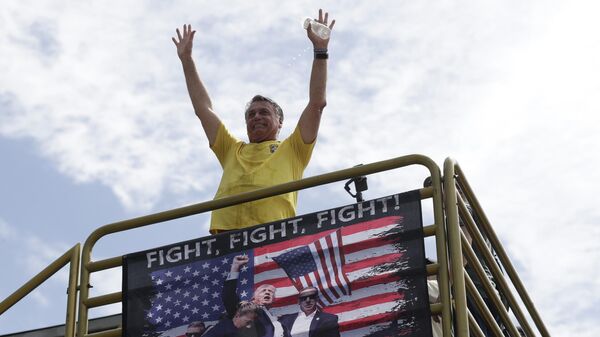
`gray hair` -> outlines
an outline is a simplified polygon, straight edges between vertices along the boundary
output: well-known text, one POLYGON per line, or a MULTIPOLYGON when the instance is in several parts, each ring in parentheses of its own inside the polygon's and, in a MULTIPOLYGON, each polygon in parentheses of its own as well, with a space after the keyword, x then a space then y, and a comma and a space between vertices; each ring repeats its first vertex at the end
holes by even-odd
POLYGON ((269 98, 261 95, 255 95, 246 105, 245 110, 245 114, 247 114, 248 110, 249 109, 251 104, 255 102, 266 102, 270 103, 275 110, 277 114, 279 117, 279 122, 283 124, 284 116, 282 108, 276 103, 276 102, 269 98))

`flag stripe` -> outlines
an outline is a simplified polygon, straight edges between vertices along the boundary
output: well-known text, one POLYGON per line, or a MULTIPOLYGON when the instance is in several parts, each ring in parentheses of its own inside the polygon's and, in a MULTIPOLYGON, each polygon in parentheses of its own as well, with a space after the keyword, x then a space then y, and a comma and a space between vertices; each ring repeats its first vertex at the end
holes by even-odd
POLYGON ((318 271, 322 269, 319 269, 313 273, 310 273, 312 281, 312 276, 316 280, 315 284, 319 290, 319 294, 321 298, 325 305, 328 305, 334 302, 337 297, 337 293, 334 293, 333 289, 324 284, 325 280, 323 275, 318 271))
MULTIPOLYGON (((360 241, 352 243, 346 243, 344 240, 344 253, 349 254, 363 250, 369 248, 374 248, 386 245, 392 244, 395 242, 388 237, 377 237, 369 236, 371 238, 360 241)), ((379 234, 374 234, 377 235, 379 234)))
POLYGON ((355 310, 359 309, 366 306, 373 306, 389 302, 397 301, 403 299, 402 295, 395 291, 393 292, 377 294, 357 300, 350 301, 340 304, 327 307, 326 311, 333 314, 337 315, 348 311, 355 310))
MULTIPOLYGON (((387 282, 391 282, 399 280, 399 279, 394 270, 383 273, 379 273, 375 275, 370 275, 371 267, 363 269, 360 269, 352 273, 349 273, 348 277, 350 281, 352 291, 358 290, 378 283, 387 282)), ((283 298, 289 296, 293 296, 295 302, 298 292, 297 287, 293 285, 289 278, 284 277, 276 279, 267 280, 257 286, 264 284, 269 284, 275 286, 277 290, 276 295, 279 298, 283 298)), ((301 283, 299 279, 296 282, 301 283)))
POLYGON ((335 250, 331 249, 329 253, 331 254, 335 253, 333 259, 331 259, 332 267, 336 272, 334 272, 335 282, 340 285, 340 289, 344 295, 350 295, 349 281, 345 277, 345 275, 342 268, 345 263, 344 254, 339 252, 342 246, 340 237, 339 236, 335 243, 340 249, 335 250), (345 282, 340 281, 340 274, 345 280, 345 282))
MULTIPOLYGON (((390 279, 390 283, 386 284, 373 284, 362 288, 355 291, 352 296, 352 300, 363 300, 375 294, 393 293, 398 291, 398 289, 403 283, 395 281, 390 279)), ((288 310, 297 311, 298 309, 297 305, 298 301, 297 295, 293 296, 288 296, 284 298, 277 298, 273 305, 273 308, 280 308, 277 310, 288 310), (283 308, 289 305, 293 305, 293 307, 287 309, 283 308)), ((335 305, 327 308, 327 312, 330 308, 335 306, 335 305)))
POLYGON ((317 269, 314 273, 317 277, 318 284, 318 288, 321 294, 319 295, 323 295, 326 304, 331 303, 339 296, 328 280, 328 274, 324 272, 318 272, 325 270, 321 259, 322 249, 318 241, 309 245, 312 257, 317 265, 317 269))
MULTIPOLYGON (((397 252, 396 254, 390 254, 379 257, 370 258, 353 264, 347 265, 344 268, 344 272, 348 274, 348 283, 350 283, 357 279, 366 275, 368 269, 375 265, 379 265, 396 261, 403 256, 397 252)), ((270 284, 278 288, 292 285, 289 279, 283 270, 279 269, 269 273, 265 273, 255 276, 255 289, 264 284, 270 284)), ((305 284, 301 287, 307 286, 305 284)))
MULTIPOLYGON (((331 300, 328 302, 331 303, 342 295, 337 291, 337 285, 334 285, 331 279, 330 274, 328 271, 331 270, 328 263, 330 259, 329 260, 329 256, 326 256, 328 247, 327 244, 323 245, 322 246, 321 241, 325 238, 321 238, 312 245, 311 246, 311 250, 316 263, 318 268, 316 273, 321 277, 321 282, 325 283, 326 287, 324 289, 320 289, 321 291, 325 290, 331 294, 331 300), (323 271, 320 273, 317 271, 323 271)), ((331 235, 335 235, 335 232, 331 234, 331 235)), ((325 237, 328 238, 329 236, 325 237)))
MULTIPOLYGON (((363 261, 369 258, 390 254, 398 254, 398 249, 392 244, 388 244, 384 246, 375 247, 351 253, 341 254, 345 256, 345 263, 344 270, 346 271, 349 266, 353 263, 363 261)), ((269 261, 255 267, 255 280, 257 283, 267 278, 274 272, 281 272, 284 276, 283 270, 281 270, 275 261, 269 261), (265 276, 261 276, 261 274, 265 274, 265 276)), ((271 255, 271 257, 276 257, 286 252, 277 252, 271 255)))
MULTIPOLYGON (((273 251, 280 251, 289 250, 289 249, 293 240, 293 246, 296 247, 307 245, 312 242, 321 237, 337 230, 336 228, 329 230, 314 234, 303 236, 286 241, 269 245, 264 247, 258 247, 254 249, 256 256, 268 254, 273 251)), ((403 217, 399 216, 390 216, 364 222, 359 224, 341 228, 342 232, 342 236, 347 236, 363 232, 370 229, 375 229, 401 223, 403 217)))
POLYGON ((336 274, 342 270, 334 267, 335 263, 334 260, 339 254, 334 253, 334 250, 339 250, 337 246, 337 240, 335 240, 336 244, 336 247, 333 246, 333 237, 337 238, 336 234, 339 232, 335 232, 328 236, 324 237, 315 243, 320 246, 319 254, 320 262, 323 267, 323 272, 327 281, 328 286, 332 291, 335 295, 336 299, 340 297, 344 294, 342 282, 336 282, 336 277, 339 279, 336 274), (321 241, 325 241, 322 244, 321 241))
POLYGON ((404 255, 401 253, 394 252, 392 253, 380 256, 370 257, 365 257, 357 262, 351 264, 347 264, 344 269, 346 273, 351 273, 357 270, 363 269, 370 266, 379 265, 394 262, 399 260, 404 255))
POLYGON ((360 278, 351 283, 353 292, 357 290, 373 286, 374 285, 382 283, 395 282, 401 280, 401 277, 397 275, 394 271, 392 271, 387 273, 375 275, 367 278, 360 278))
MULTIPOLYGON (((373 277, 363 279, 359 279, 352 283, 352 299, 361 299, 374 294, 397 291, 398 289, 398 281, 401 281, 400 277, 391 272, 385 274, 373 276, 373 277)), ((273 307, 282 307, 288 305, 297 305, 298 301, 298 292, 295 287, 291 286, 289 287, 281 288, 277 287, 276 299, 274 302, 273 307)))
POLYGON ((344 332, 370 326, 374 324, 386 322, 394 320, 397 316, 397 313, 393 312, 389 312, 379 313, 382 311, 375 309, 374 311, 372 308, 369 310, 360 310, 365 312, 365 314, 361 316, 356 316, 357 313, 350 313, 351 317, 362 317, 354 320, 347 320, 340 323, 340 332, 344 332))
MULTIPOLYGON (((303 242, 306 240, 294 239, 290 240, 286 245, 282 245, 279 250, 278 248, 269 246, 264 248, 254 248, 260 252, 258 252, 255 259, 255 264, 257 267, 256 273, 260 273, 265 266, 261 266, 266 262, 272 262, 272 258, 286 252, 300 247, 305 246, 317 239, 320 235, 316 234, 311 236, 313 241, 303 242)), ((366 227, 361 225, 355 226, 364 228, 364 230, 353 233, 347 234, 342 229, 343 245, 352 247, 353 244, 363 241, 373 239, 379 239, 381 235, 397 226, 397 224, 386 224, 383 226, 372 228, 366 227)), ((333 230, 320 233, 321 236, 333 232, 333 230)), ((265 269, 266 270, 278 267, 274 267, 265 269)), ((273 244, 276 246, 281 246, 278 244, 273 244)), ((378 245, 375 242, 373 246, 378 245)), ((389 242, 384 243, 389 245, 389 242)))

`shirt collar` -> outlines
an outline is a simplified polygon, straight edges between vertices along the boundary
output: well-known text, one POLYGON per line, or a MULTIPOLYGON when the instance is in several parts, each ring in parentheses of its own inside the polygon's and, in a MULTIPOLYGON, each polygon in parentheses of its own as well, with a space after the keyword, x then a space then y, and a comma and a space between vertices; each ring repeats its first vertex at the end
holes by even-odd
POLYGON ((299 316, 305 317, 308 318, 314 318, 315 314, 316 314, 317 310, 313 311, 311 314, 307 315, 305 315, 305 314, 301 309, 299 312, 299 316))

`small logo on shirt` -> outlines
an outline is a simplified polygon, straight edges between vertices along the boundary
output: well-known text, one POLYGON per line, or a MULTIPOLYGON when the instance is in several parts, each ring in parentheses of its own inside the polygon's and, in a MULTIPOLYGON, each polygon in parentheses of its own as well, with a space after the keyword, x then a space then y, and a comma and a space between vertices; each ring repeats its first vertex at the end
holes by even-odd
POLYGON ((278 144, 271 144, 270 147, 270 152, 273 153, 277 150, 278 146, 278 144))

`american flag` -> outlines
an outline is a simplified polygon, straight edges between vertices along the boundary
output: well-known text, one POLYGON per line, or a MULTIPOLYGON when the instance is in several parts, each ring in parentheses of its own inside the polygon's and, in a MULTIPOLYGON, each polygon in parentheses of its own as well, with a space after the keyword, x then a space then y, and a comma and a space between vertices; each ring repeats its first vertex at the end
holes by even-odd
MULTIPOLYGON (((317 258, 306 259, 307 251, 313 256, 317 252, 330 251, 336 262, 337 272, 329 272, 334 279, 337 274, 340 282, 335 288, 339 293, 335 300, 322 303, 324 311, 338 316, 341 337, 388 336, 406 335, 421 336, 428 331, 429 320, 424 265, 423 241, 420 210, 417 215, 406 216, 402 212, 319 232, 315 234, 308 234, 215 258, 196 261, 151 272, 153 289, 147 294, 151 304, 150 309, 144 312, 147 334, 175 337, 184 335, 187 325, 193 321, 203 321, 207 327, 218 322, 225 310, 221 299, 222 287, 230 269, 233 258, 237 255, 248 254, 249 262, 242 268, 238 281, 238 294, 241 300, 250 300, 255 289, 264 284, 273 285, 276 289, 276 297, 270 310, 275 317, 299 312, 298 297, 299 290, 310 277, 302 279, 302 275, 309 275, 317 263, 317 258), (293 264, 304 265, 296 270, 280 266, 281 261, 287 259, 293 264), (308 260, 302 264, 294 259, 308 260)), ((133 307, 127 312, 136 312, 133 307)))
MULTIPOLYGON (((208 326, 216 323, 225 313, 221 295, 223 283, 228 276, 233 258, 240 253, 233 253, 216 258, 194 262, 152 272, 151 277, 154 288, 150 298, 151 306, 145 313, 146 321, 155 327, 153 332, 165 332, 164 336, 174 336, 183 335, 188 324, 195 321, 202 321, 208 326)), ((238 295, 241 300, 250 300, 253 291, 252 258, 250 255, 250 263, 240 270, 238 286, 238 295)))
MULTIPOLYGON (((405 317, 398 319, 403 315, 411 296, 409 292, 413 284, 406 279, 410 277, 399 276, 398 270, 408 267, 409 253, 394 240, 390 240, 388 234, 395 233, 404 226, 402 216, 390 216, 364 222, 341 228, 304 236, 254 249, 254 288, 264 284, 271 284, 277 288, 276 299, 270 311, 276 316, 298 312, 298 289, 286 272, 275 260, 289 252, 300 249, 334 233, 338 233, 343 248, 340 252, 345 262, 342 268, 342 274, 346 275, 348 284, 351 291, 351 296, 342 296, 339 302, 324 307, 324 311, 338 316, 342 337, 357 337, 377 335, 377 331, 395 326, 394 330, 410 333, 415 326, 414 320, 405 317)), ((422 238, 413 238, 422 242, 422 238)), ((426 302, 426 290, 423 290, 426 302)))
POLYGON ((322 305, 326 306, 334 304, 344 296, 350 296, 349 280, 342 270, 345 263, 344 256, 342 252, 341 230, 337 230, 309 244, 289 251, 273 258, 284 270, 290 278, 298 291, 310 286, 319 289, 319 300, 322 305))

